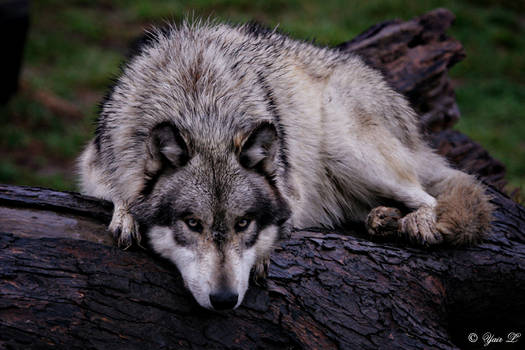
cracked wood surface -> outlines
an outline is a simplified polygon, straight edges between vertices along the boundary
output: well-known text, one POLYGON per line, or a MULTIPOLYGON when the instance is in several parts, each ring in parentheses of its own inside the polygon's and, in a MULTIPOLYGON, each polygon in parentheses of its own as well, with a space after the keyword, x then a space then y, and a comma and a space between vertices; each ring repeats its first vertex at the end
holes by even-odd
MULTIPOLYGON (((218 313, 203 310, 192 300, 173 266, 142 251, 121 251, 97 237, 107 235, 106 220, 96 220, 88 216, 70 214, 94 200, 75 195, 47 192, 51 196, 65 196, 70 206, 65 214, 52 205, 49 211, 40 206, 38 220, 30 225, 23 222, 0 235, 0 346, 17 348, 58 345, 68 349, 93 348, 159 349, 164 348, 289 348, 348 349, 400 348, 456 349, 472 330, 494 329, 525 331, 523 315, 525 307, 525 209, 491 187, 491 193, 497 206, 492 235, 477 247, 455 249, 444 247, 427 250, 407 246, 406 242, 370 241, 351 229, 338 233, 296 230, 286 242, 281 242, 272 257, 267 285, 263 287, 252 286, 240 308, 232 312, 218 313), (47 215, 56 223, 56 230, 49 226, 49 236, 39 232, 32 238, 32 228, 47 215), (86 236, 71 236, 71 230, 63 230, 63 221, 76 220, 76 228, 87 224, 86 236)), ((2 200, 0 212, 1 227, 12 218, 12 210, 28 211, 28 220, 33 220, 33 210, 22 198, 34 189, 1 186, 2 200), (12 201, 5 198, 5 192, 14 196, 12 201)), ((106 204, 102 202, 98 209, 103 213, 106 204)))

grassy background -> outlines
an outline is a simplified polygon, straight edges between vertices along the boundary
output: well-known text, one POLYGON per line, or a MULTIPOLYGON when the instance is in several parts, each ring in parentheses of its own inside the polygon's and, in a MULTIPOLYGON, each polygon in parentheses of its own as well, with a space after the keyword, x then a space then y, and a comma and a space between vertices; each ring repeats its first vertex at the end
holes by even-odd
POLYGON ((457 128, 479 142, 507 166, 510 187, 521 187, 521 196, 525 193, 525 3, 513 0, 415 1, 347 1, 339 0, 252 1, 236 0, 232 1, 104 0, 39 0, 32 2, 30 31, 26 48, 21 91, 5 106, 0 106, 0 183, 8 183, 43 186, 64 190, 75 190, 74 159, 93 133, 98 103, 122 61, 129 43, 151 24, 160 23, 164 20, 179 20, 186 14, 218 17, 237 22, 255 19, 270 26, 277 26, 298 38, 314 38, 320 43, 334 45, 350 39, 377 22, 394 18, 406 20, 438 7, 445 7, 453 11, 458 19, 448 32, 460 40, 466 48, 467 58, 451 70, 462 115, 457 128))

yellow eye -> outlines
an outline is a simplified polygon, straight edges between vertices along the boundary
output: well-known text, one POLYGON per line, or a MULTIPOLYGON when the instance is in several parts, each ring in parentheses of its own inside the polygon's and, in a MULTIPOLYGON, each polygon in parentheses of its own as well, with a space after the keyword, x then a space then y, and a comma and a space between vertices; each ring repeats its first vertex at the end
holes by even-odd
POLYGON ((245 229, 249 226, 250 220, 246 219, 242 219, 238 221, 236 225, 236 229, 237 231, 241 231, 245 229))
POLYGON ((185 222, 190 229, 195 230, 199 230, 201 226, 199 220, 193 218, 189 218, 185 220, 185 222))

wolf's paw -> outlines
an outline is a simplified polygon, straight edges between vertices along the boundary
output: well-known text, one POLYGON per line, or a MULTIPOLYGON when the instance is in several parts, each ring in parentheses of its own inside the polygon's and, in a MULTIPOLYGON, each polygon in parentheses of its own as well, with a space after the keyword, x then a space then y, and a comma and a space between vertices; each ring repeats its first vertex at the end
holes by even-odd
POLYGON ((111 222, 109 226, 109 229, 113 234, 114 239, 116 240, 119 248, 126 250, 132 245, 134 240, 140 247, 141 236, 139 232, 138 224, 127 210, 116 206, 113 215, 111 222))
POLYGON ((438 244, 443 242, 443 236, 436 227, 436 215, 433 207, 424 206, 411 213, 408 214, 400 220, 400 231, 408 236, 408 238, 412 241, 426 246, 438 244))
POLYGON ((260 286, 265 284, 268 273, 268 272, 270 261, 269 257, 264 257, 266 258, 261 259, 257 262, 256 263, 254 269, 253 279, 256 284, 260 286))
POLYGON ((367 230, 370 235, 381 236, 385 236, 397 234, 399 229, 399 220, 402 216, 400 210, 396 208, 387 207, 383 206, 379 206, 371 210, 367 217, 366 222, 366 226, 367 230))

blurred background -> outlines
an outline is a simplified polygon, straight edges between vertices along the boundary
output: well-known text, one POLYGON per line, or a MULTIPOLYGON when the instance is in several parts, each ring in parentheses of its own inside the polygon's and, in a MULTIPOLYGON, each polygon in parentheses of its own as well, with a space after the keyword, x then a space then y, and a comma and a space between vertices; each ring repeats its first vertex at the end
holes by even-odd
MULTIPOLYGON (((320 44, 335 45, 351 39, 377 22, 395 18, 406 20, 438 7, 445 7, 454 12, 457 18, 449 33, 462 42, 468 56, 450 71, 462 116, 456 127, 481 144, 507 167, 508 189, 521 188, 517 195, 525 199, 525 1, 511 0, 431 0, 352 1, 344 0, 246 1, 242 0, 226 1, 198 0, 194 1, 144 0, 34 0, 29 3, 30 24, 24 51, 18 90, 6 104, 0 105, 0 183, 50 187, 61 190, 76 190, 74 167, 75 158, 93 133, 98 105, 113 77, 118 73, 130 43, 148 27, 168 21, 179 21, 187 14, 205 17, 209 15, 234 22, 255 20, 271 27, 275 26, 297 38, 314 39, 320 44)), ((3 25, 2 37, 8 38, 14 35, 16 28, 7 28, 3 25)))

